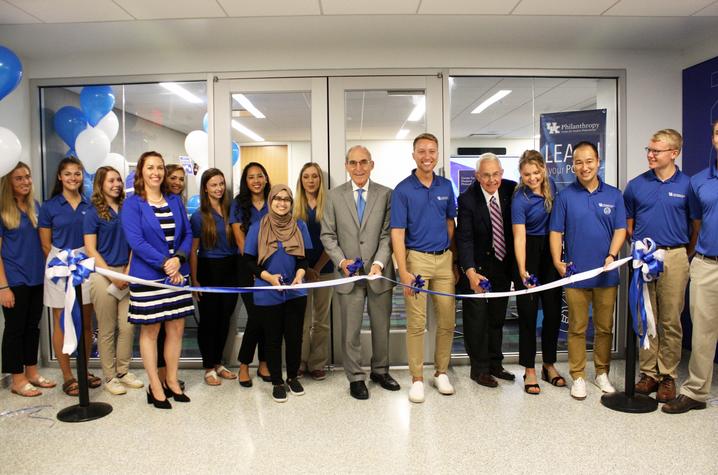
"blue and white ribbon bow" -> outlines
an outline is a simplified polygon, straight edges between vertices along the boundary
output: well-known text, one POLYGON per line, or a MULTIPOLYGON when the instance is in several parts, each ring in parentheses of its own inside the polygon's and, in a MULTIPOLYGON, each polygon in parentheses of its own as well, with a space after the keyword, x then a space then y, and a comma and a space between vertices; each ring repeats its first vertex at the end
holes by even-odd
POLYGON ((364 266, 364 264, 361 258, 360 257, 356 257, 354 261, 346 267, 349 272, 349 276, 352 277, 356 275, 364 266))
POLYGON ((647 336, 656 337, 656 324, 646 283, 656 280, 663 271, 663 263, 665 251, 657 249, 654 240, 647 238, 642 241, 635 241, 632 246, 632 266, 634 270, 629 289, 629 300, 631 307, 631 313, 633 317, 633 326, 635 333, 639 336, 642 349, 648 349, 650 344, 647 336))
POLYGON ((65 249, 59 252, 57 256, 51 259, 46 270, 46 276, 56 284, 64 279, 65 283, 65 293, 64 308, 61 314, 61 324, 64 334, 62 353, 70 355, 76 350, 81 326, 81 310, 76 299, 75 286, 82 284, 95 269, 94 258, 88 258, 84 253, 69 249, 65 249), (70 314, 70 318, 65 317, 70 314))

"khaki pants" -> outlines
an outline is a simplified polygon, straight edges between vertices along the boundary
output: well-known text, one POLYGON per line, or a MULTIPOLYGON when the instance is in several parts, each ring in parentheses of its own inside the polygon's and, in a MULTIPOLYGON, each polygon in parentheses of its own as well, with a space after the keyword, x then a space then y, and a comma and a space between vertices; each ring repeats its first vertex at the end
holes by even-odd
POLYGON ((685 248, 665 250, 664 265, 664 270, 659 279, 655 282, 647 284, 657 329, 657 337, 649 338, 650 348, 645 350, 640 349, 640 371, 658 381, 662 380, 664 376, 669 376, 674 379, 677 377, 677 368, 681 360, 682 337, 681 314, 684 306, 685 290, 688 281, 689 269, 687 254, 685 248))
MULTIPOLYGON (((98 323, 98 344, 100 359, 104 377, 108 380, 118 375, 128 373, 132 354, 134 327, 128 320, 129 298, 129 292, 120 302, 105 291, 111 283, 107 278, 97 273, 91 273, 90 278, 90 296, 98 323)), ((109 269, 118 272, 122 272, 122 267, 109 267, 109 269)))
MULTIPOLYGON (((430 290, 453 293, 455 288, 455 282, 452 268, 453 264, 452 252, 448 251, 441 255, 435 255, 407 250, 407 271, 415 275, 420 275, 425 282, 425 288, 430 290)), ((409 366, 412 377, 423 377, 424 349, 424 335, 426 331, 427 315, 427 293, 420 292, 415 296, 405 298, 407 326, 406 336, 407 340, 407 350, 409 366)), ((434 365, 437 372, 446 372, 450 361, 455 323, 455 301, 454 297, 431 295, 437 326, 435 346, 434 365)))
POLYGON ((588 326, 589 312, 589 305, 592 305, 593 312, 594 338, 593 350, 594 354, 594 363, 596 375, 609 372, 611 356, 613 314, 617 292, 617 287, 609 287, 605 288, 565 288, 569 314, 568 343, 568 353, 570 374, 573 379, 586 378, 585 372, 586 360, 586 331, 588 326))
MULTIPOLYGON (((323 287, 309 290, 304 320, 301 356, 301 367, 306 366, 306 371, 322 370, 327 365, 329 350, 329 312, 333 291, 332 287, 323 287)), ((334 279, 335 273, 320 274, 319 282, 334 279)))
POLYGON ((689 374, 687 380, 683 383, 680 392, 692 399, 705 402, 709 398, 714 367, 714 360, 718 335, 718 270, 718 263, 696 256, 692 261, 690 267, 690 308, 692 324, 692 347, 689 364, 689 374))

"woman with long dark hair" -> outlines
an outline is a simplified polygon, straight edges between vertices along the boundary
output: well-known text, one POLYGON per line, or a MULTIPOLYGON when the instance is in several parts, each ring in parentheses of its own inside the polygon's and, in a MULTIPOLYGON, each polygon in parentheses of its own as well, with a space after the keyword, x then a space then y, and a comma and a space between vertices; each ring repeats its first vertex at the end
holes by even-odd
MULTIPOLYGON (((126 388, 140 389, 145 385, 129 370, 132 355, 134 328, 128 320, 129 297, 126 291, 128 284, 125 280, 110 279, 95 272, 90 275, 91 298, 98 324, 98 345, 104 380, 104 389, 114 395, 126 394, 126 388)), ((84 241, 88 256, 94 258, 96 268, 102 268, 125 274, 129 272, 130 249, 121 226, 119 215, 125 197, 123 180, 117 170, 106 165, 98 169, 95 175, 91 198, 92 206, 84 217, 84 241)))
MULTIPOLYGON (((70 249, 85 252, 83 236, 83 222, 90 205, 83 196, 83 180, 84 168, 82 162, 74 157, 66 157, 59 162, 51 197, 41 207, 38 221, 40 238, 47 265, 61 250, 70 249)), ((61 314, 64 307, 65 285, 63 281, 54 282, 46 277, 44 283, 43 301, 46 306, 52 308, 53 318, 53 333, 52 337, 53 347, 63 375, 63 391, 70 396, 79 396, 79 386, 71 371, 69 355, 63 353, 64 330, 61 324, 61 314)), ((83 305, 82 314, 87 358, 89 359, 92 338, 90 286, 89 281, 82 284, 82 297, 83 305)), ((88 384, 91 389, 101 386, 101 379, 88 372, 88 384)))
POLYGON ((39 205, 34 199, 31 170, 25 163, 19 162, 12 171, 0 179, 0 304, 3 308, 4 324, 2 343, 2 372, 11 374, 11 392, 28 398, 43 394, 38 388, 53 388, 56 383, 39 375, 37 364, 40 332, 39 325, 43 310, 42 300, 44 273, 43 253, 37 229, 39 205))
MULTIPOLYGON (((200 186, 200 209, 193 213, 191 220, 193 238, 190 263, 193 286, 236 286, 237 250, 229 225, 230 198, 223 173, 218 168, 211 168, 203 173, 200 186)), ((226 368, 222 363, 222 355, 229 329, 230 320, 237 302, 237 293, 197 293, 197 298, 200 318, 198 332, 198 341, 205 371, 204 381, 211 386, 221 385, 221 379, 236 379, 237 375, 226 368)))
MULTIPOLYGON (((530 275, 535 276, 540 284, 547 284, 560 278, 553 264, 549 246, 549 220, 556 192, 555 184, 548 176, 544 158, 537 150, 526 150, 518 162, 521 180, 516 189, 512 204, 512 225, 514 237, 514 247, 519 275, 516 284, 518 289, 536 286, 528 280, 530 275)), ((517 308, 519 316, 519 363, 525 367, 524 388, 526 393, 536 395, 540 393, 535 368, 537 312, 540 300, 543 314, 541 341, 543 361, 542 372, 542 379, 555 386, 562 387, 566 385, 565 380, 555 368, 558 336, 561 316, 561 303, 562 287, 541 292, 517 297, 517 308)))
MULTIPOLYGON (((251 225, 259 222, 268 212, 268 197, 271 184, 266 170, 262 164, 251 162, 244 167, 240 182, 240 188, 239 192, 232 202, 230 213, 230 223, 235 240, 241 255, 239 261, 238 270, 239 286, 252 286, 255 280, 244 255, 245 239, 251 225)), ((266 360, 264 336, 262 325, 262 317, 258 315, 254 303, 254 297, 252 293, 242 293, 241 297, 246 309, 248 317, 238 357, 240 363, 239 376, 239 383, 244 387, 251 387, 252 383, 249 371, 249 366, 254 359, 255 347, 258 351, 259 366, 256 373, 263 381, 271 382, 266 360)))
MULTIPOLYGON (((134 185, 135 193, 124 202, 121 212, 121 223, 132 252, 130 276, 181 287, 188 277, 189 269, 188 258, 191 248, 191 229, 184 205, 179 197, 167 191, 164 181, 165 168, 163 158, 158 152, 150 151, 142 154, 138 162, 134 185)), ((147 394, 148 403, 162 409, 170 409, 171 405, 167 397, 173 397, 176 402, 190 402, 189 398, 180 387, 177 377, 185 318, 195 312, 191 293, 178 287, 168 289, 138 284, 130 284, 129 322, 141 325, 140 338, 140 349, 144 366, 150 382, 147 394), (164 356, 167 365, 165 386, 160 380, 157 369, 157 334, 164 323, 166 332, 164 356)))
MULTIPOLYGON (((245 251, 250 268, 256 277, 254 287, 302 284, 307 266, 306 251, 312 247, 310 236, 304 222, 293 217, 291 212, 293 197, 289 187, 280 184, 272 187, 268 197, 270 209, 267 215, 251 226, 246 238, 245 251)), ((266 342, 266 351, 273 389, 272 398, 277 402, 287 401, 287 386, 292 394, 299 396, 304 394, 303 387, 297 378, 301 355, 302 331, 307 294, 306 290, 286 290, 282 291, 259 291, 255 293, 254 303, 261 312, 266 342), (282 370, 281 344, 284 342, 287 378, 285 387, 282 370)))
MULTIPOLYGON (((308 266, 306 272, 307 281, 330 280, 334 275, 334 267, 320 240, 321 228, 326 190, 321 168, 317 163, 307 162, 301 169, 296 188, 296 199, 294 205, 294 217, 306 223, 313 246, 307 253, 308 266)), ((325 368, 329 354, 329 312, 333 291, 332 287, 310 289, 308 293, 303 332, 301 358, 300 375, 305 369, 314 380, 322 380, 326 378, 325 368)))

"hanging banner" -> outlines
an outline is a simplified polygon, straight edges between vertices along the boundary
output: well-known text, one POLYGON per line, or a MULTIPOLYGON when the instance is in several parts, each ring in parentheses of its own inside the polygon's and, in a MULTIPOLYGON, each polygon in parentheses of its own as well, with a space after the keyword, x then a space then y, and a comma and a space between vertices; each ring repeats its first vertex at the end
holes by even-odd
POLYGON ((586 141, 594 143, 598 149, 600 161, 599 177, 605 180, 605 161, 606 109, 550 113, 540 114, 541 131, 540 138, 540 150, 546 159, 549 176, 553 178, 559 191, 575 181, 575 176, 572 168, 573 146, 579 142, 586 141))

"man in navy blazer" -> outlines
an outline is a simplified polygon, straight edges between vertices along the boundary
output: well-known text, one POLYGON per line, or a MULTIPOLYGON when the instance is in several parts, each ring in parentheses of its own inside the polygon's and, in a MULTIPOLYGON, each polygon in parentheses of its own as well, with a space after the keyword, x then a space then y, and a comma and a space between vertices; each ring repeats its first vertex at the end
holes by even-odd
MULTIPOLYGON (((476 180, 458 199, 458 223, 456 239, 460 265, 468 280, 471 290, 476 293, 485 292, 479 282, 489 279, 492 292, 510 290, 516 264, 514 254, 511 214, 511 204, 516 182, 504 179, 502 166, 496 154, 487 153, 480 157, 476 165, 476 180)), ((471 362, 471 378, 480 384, 489 387, 499 386, 494 377, 513 381, 514 375, 504 370, 502 363, 503 356, 502 349, 503 327, 509 298, 495 298, 491 299, 471 298, 463 300, 463 325, 465 346, 471 362)))
POLYGON ((192 237, 190 225, 184 205, 179 196, 169 193, 163 195, 173 213, 175 224, 174 254, 170 255, 169 248, 160 224, 151 207, 146 200, 135 194, 126 199, 123 203, 120 216, 125 234, 132 251, 129 275, 140 278, 151 280, 163 279, 167 276, 163 268, 165 262, 172 257, 178 257, 181 263, 180 271, 182 275, 189 275, 189 261, 188 257, 191 250, 192 237))

